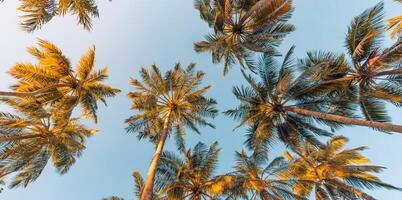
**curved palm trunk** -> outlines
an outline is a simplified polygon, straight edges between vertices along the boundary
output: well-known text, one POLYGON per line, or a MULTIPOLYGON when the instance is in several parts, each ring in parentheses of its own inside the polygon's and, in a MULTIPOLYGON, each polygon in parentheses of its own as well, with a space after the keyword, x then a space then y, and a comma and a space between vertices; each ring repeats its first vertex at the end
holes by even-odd
POLYGON ((35 134, 33 135, 18 136, 10 137, 0 137, 0 142, 8 142, 17 141, 21 140, 34 138, 38 137, 42 137, 42 135, 40 134, 35 134))
POLYGON ((197 194, 195 198, 195 200, 202 200, 201 195, 202 194, 197 194))
POLYGON ((54 89, 58 88, 59 87, 65 87, 69 85, 65 84, 60 84, 62 83, 53 85, 37 90, 33 92, 12 92, 0 91, 0 96, 8 96, 21 97, 34 96, 42 94, 54 89))
POLYGON ((337 186, 338 187, 350 192, 358 196, 363 199, 370 200, 376 200, 375 198, 369 195, 368 194, 354 188, 339 181, 335 180, 326 180, 330 183, 337 186))
POLYGON ((396 125, 388 123, 384 123, 373 121, 369 121, 351 118, 338 115, 331 114, 318 112, 299 108, 290 106, 288 107, 284 107, 285 110, 291 112, 299 114, 308 116, 312 116, 318 118, 332 121, 345 124, 350 124, 354 125, 363 126, 380 129, 385 131, 402 133, 402 126, 400 125, 396 125))
POLYGON ((170 114, 165 121, 164 123, 162 132, 155 152, 148 170, 147 176, 141 196, 140 200, 152 200, 153 189, 154 185, 154 180, 157 169, 159 163, 160 157, 163 151, 164 146, 165 144, 169 129, 170 118, 170 114))
POLYGON ((396 74, 401 75, 402 75, 402 69, 395 69, 397 70, 392 70, 380 72, 375 75, 376 76, 392 75, 398 75, 396 74))

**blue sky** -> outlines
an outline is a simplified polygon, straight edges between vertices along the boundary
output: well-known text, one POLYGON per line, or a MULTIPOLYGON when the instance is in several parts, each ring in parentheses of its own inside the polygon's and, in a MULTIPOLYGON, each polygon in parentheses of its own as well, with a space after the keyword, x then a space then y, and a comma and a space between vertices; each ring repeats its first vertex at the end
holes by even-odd
MULTIPOLYGON (((71 58, 72 63, 77 63, 78 58, 92 45, 97 45, 97 67, 108 66, 110 69, 110 84, 123 90, 119 96, 109 100, 108 107, 101 107, 99 111, 99 124, 89 126, 101 128, 101 132, 88 140, 87 149, 68 174, 61 176, 56 173, 54 168, 49 165, 38 180, 25 188, 6 190, 0 194, 0 200, 98 200, 109 195, 116 195, 129 199, 134 199, 131 174, 135 169, 145 174, 153 153, 153 146, 146 141, 138 141, 135 134, 126 134, 123 121, 133 113, 129 108, 130 103, 125 94, 132 89, 128 85, 129 76, 137 77, 140 66, 148 66, 155 63, 164 70, 170 69, 179 60, 184 66, 191 62, 197 63, 198 68, 209 73, 204 83, 210 83, 214 86, 208 94, 219 102, 218 108, 222 111, 237 105, 231 91, 232 86, 243 83, 239 70, 235 66, 226 78, 222 76, 222 66, 212 64, 209 54, 198 54, 193 51, 193 42, 201 40, 209 30, 206 24, 200 20, 191 0, 130 0, 100 1, 100 19, 95 20, 93 32, 89 32, 76 25, 75 17, 56 18, 46 25, 43 29, 32 34, 25 33, 17 27, 19 13, 16 9, 19 1, 7 0, 0 6, 0 89, 5 90, 13 81, 4 72, 18 61, 35 61, 25 51, 26 47, 34 45, 37 38, 46 39, 55 43, 71 58)), ((345 52, 343 40, 348 26, 354 16, 379 2, 375 0, 296 0, 293 21, 297 30, 287 38, 280 49, 284 51, 294 44, 296 45, 296 57, 303 58, 308 50, 326 50, 340 53, 345 52)), ((400 153, 402 149, 402 136, 397 134, 389 135, 366 128, 353 127, 341 129, 337 134, 343 134, 351 139, 347 147, 367 146, 371 147, 364 154, 372 160, 373 164, 385 166, 389 168, 379 175, 385 181, 402 187, 402 158, 400 153)), ((188 131, 187 138, 187 145, 192 146, 199 141, 209 144, 217 140, 221 148, 219 173, 230 170, 233 162, 234 151, 242 149, 244 128, 231 132, 236 122, 221 114, 215 121, 216 129, 204 128, 201 136, 188 131)), ((369 193, 382 200, 402 199, 402 192, 380 190, 369 193)), ((390 0, 385 1, 387 17, 401 14, 402 6, 390 0)), ((400 113, 395 107, 389 106, 390 113, 395 123, 402 124, 400 113)), ((271 152, 272 157, 279 155, 283 149, 278 145, 271 152)), ((176 150, 170 139, 167 150, 176 150)), ((386 44, 391 44, 387 39, 386 44)))

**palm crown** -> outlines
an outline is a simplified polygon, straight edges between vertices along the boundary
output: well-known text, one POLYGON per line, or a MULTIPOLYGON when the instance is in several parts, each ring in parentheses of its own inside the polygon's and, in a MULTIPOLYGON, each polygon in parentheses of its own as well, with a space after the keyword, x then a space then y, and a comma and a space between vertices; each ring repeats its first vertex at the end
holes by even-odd
POLYGON ((108 76, 108 69, 104 68, 99 70, 95 70, 95 48, 89 49, 88 53, 81 58, 75 72, 71 67, 69 59, 53 44, 44 40, 39 40, 39 48, 32 47, 27 51, 38 60, 38 64, 26 63, 17 63, 7 72, 19 81, 12 88, 14 92, 0 92, 0 96, 15 96, 24 97, 28 96, 35 97, 36 100, 43 103, 54 103, 62 105, 67 118, 71 113, 74 107, 80 105, 84 114, 92 118, 97 122, 97 117, 96 112, 98 108, 97 102, 100 101, 106 104, 106 98, 115 96, 120 90, 111 87, 102 83, 108 76))
POLYGON ((67 172, 71 166, 75 163, 76 158, 80 156, 85 148, 84 142, 86 138, 97 132, 96 130, 90 129, 79 123, 77 118, 66 119, 66 118, 61 119, 57 113, 60 108, 56 107, 45 106, 37 102, 31 97, 22 98, 12 97, 1 98, 1 101, 5 103, 15 111, 18 115, 2 112, 0 114, 0 131, 1 137, 0 176, 2 179, 12 173, 17 173, 10 187, 21 185, 27 186, 31 182, 37 179, 50 159, 58 171, 63 174, 67 172))
POLYGON ((195 43, 195 50, 198 52, 210 51, 212 55, 212 59, 214 63, 220 63, 223 59, 224 65, 223 73, 227 74, 230 67, 234 64, 236 60, 240 63, 242 67, 248 67, 253 71, 255 66, 253 59, 254 52, 275 52, 274 48, 279 42, 283 38, 294 29, 292 25, 286 23, 290 15, 292 8, 292 0, 275 0, 271 1, 265 0, 243 0, 239 1, 225 0, 195 0, 195 7, 199 10, 201 18, 208 23, 210 27, 214 28, 214 34, 206 36, 206 41, 203 41, 195 43))
MULTIPOLYGON (((257 152, 266 152, 269 143, 278 138, 286 144, 295 145, 304 140, 319 145, 319 142, 314 135, 319 135, 330 136, 331 133, 314 125, 312 117, 300 115, 290 112, 285 111, 286 105, 312 109, 319 111, 325 111, 327 106, 323 98, 328 98, 323 93, 323 89, 315 91, 306 91, 305 88, 312 88, 313 83, 309 82, 305 77, 308 72, 306 71, 296 78, 294 78, 295 70, 295 64, 292 58, 293 46, 285 56, 284 61, 280 63, 275 58, 270 55, 265 54, 260 60, 258 66, 259 76, 261 81, 257 82, 252 76, 244 74, 249 86, 234 87, 233 92, 236 97, 241 103, 237 108, 226 111, 227 115, 240 120, 238 127, 249 124, 250 128, 246 143, 249 148, 257 152), (320 99, 315 98, 320 97, 320 99)), ((348 109, 340 107, 333 112, 340 112, 349 113, 348 109)), ((332 122, 324 121, 323 122, 332 124, 332 122)))
MULTIPOLYGON (((356 97, 354 101, 359 103, 362 112, 366 119, 371 121, 390 122, 390 118, 386 113, 384 101, 400 106, 402 101, 401 78, 402 71, 401 66, 402 40, 399 40, 389 48, 380 49, 381 37, 384 31, 383 20, 383 4, 381 3, 374 7, 365 11, 354 19, 348 30, 345 42, 349 54, 351 59, 351 64, 347 63, 343 55, 330 58, 321 56, 309 57, 303 63, 306 68, 310 67, 319 68, 321 72, 321 80, 323 84, 334 85, 343 85, 343 88, 356 97), (335 63, 336 59, 345 61, 335 63), (335 75, 335 79, 327 76, 335 75), (336 64, 328 64, 328 62, 334 63, 336 64)), ((346 91, 338 91, 343 94, 346 91)))
POLYGON ((249 156, 243 151, 241 152, 236 152, 236 161, 234 167, 234 171, 231 176, 231 184, 227 184, 228 191, 226 194, 228 199, 259 199, 263 200, 278 199, 278 200, 293 199, 299 197, 292 192, 291 183, 286 181, 280 180, 278 176, 280 173, 287 170, 287 164, 283 157, 276 158, 269 163, 264 154, 256 153, 249 156))
POLYGON ((56 16, 62 16, 68 13, 78 16, 77 17, 79 25, 80 23, 85 29, 90 30, 92 27, 92 18, 99 16, 98 9, 95 0, 34 0, 21 0, 21 5, 18 9, 25 14, 21 16, 22 21, 20 25, 25 31, 32 32, 41 28, 44 24, 48 22, 56 16))
POLYGON ((319 148, 306 144, 294 150, 296 156, 286 151, 285 156, 290 161, 288 170, 280 173, 281 178, 288 180, 295 180, 296 184, 293 187, 294 192, 300 195, 308 197, 312 191, 318 200, 343 198, 350 199, 368 199, 372 200, 375 199, 363 191, 363 189, 385 188, 388 189, 400 189, 383 182, 372 173, 378 173, 384 168, 379 166, 368 165, 369 160, 359 153, 367 147, 360 147, 352 149, 344 149, 344 146, 347 141, 346 137, 337 136, 330 139, 327 144, 319 148))
POLYGON ((215 117, 217 113, 215 100, 207 98, 204 96, 210 87, 210 85, 198 88, 206 74, 200 71, 195 71, 195 64, 190 64, 185 70, 178 63, 174 69, 167 72, 164 78, 157 67, 153 65, 150 72, 143 67, 140 72, 143 81, 135 79, 131 79, 131 85, 135 87, 135 92, 131 92, 127 95, 132 101, 132 109, 140 112, 127 119, 128 126, 127 130, 131 132, 141 130, 139 137, 159 138, 160 130, 165 122, 169 123, 169 129, 174 130, 178 137, 179 147, 183 147, 181 143, 184 132, 184 127, 189 128, 197 133, 200 133, 196 125, 215 127, 204 119, 207 117, 215 117))
POLYGON ((171 200, 178 199, 192 199, 196 200, 207 199, 214 199, 223 189, 222 181, 215 177, 214 173, 217 167, 218 155, 220 150, 215 142, 209 147, 202 143, 198 143, 193 149, 183 151, 183 159, 171 152, 164 152, 161 158, 161 162, 158 168, 156 182, 156 186, 158 189, 166 194, 166 198, 171 200))

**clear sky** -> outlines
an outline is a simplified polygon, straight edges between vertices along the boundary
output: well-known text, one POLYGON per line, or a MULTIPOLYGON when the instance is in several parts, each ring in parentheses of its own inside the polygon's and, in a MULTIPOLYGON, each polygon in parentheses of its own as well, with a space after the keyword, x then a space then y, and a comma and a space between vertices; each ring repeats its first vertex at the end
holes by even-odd
MULTIPOLYGON (((12 81, 4 72, 17 61, 34 61, 25 51, 26 47, 34 45, 37 38, 47 39, 58 45, 74 64, 78 59, 92 44, 97 46, 97 67, 108 66, 110 69, 110 84, 123 90, 117 97, 108 101, 108 107, 101 107, 99 111, 99 124, 89 126, 101 128, 101 132, 88 140, 86 151, 66 175, 59 176, 49 164, 37 181, 25 188, 7 189, 0 195, 0 200, 98 200, 105 196, 115 195, 134 200, 131 172, 137 170, 145 174, 154 150, 153 145, 146 141, 138 141, 135 134, 126 134, 123 121, 133 113, 129 109, 130 102, 125 95, 131 89, 127 83, 130 76, 137 77, 140 66, 148 66, 154 63, 164 70, 170 69, 179 60, 185 65, 191 62, 196 62, 199 68, 209 73, 204 83, 212 83, 214 87, 208 95, 218 100, 220 112, 238 105, 233 96, 231 90, 232 86, 244 83, 238 70, 235 66, 226 78, 221 75, 222 66, 212 64, 209 54, 198 54, 193 51, 193 42, 201 40, 209 30, 206 24, 200 20, 191 0, 115 0, 111 2, 104 0, 99 0, 100 18, 94 21, 94 28, 92 32, 87 32, 77 25, 74 17, 57 18, 49 23, 41 30, 31 34, 21 31, 17 26, 19 12, 15 11, 19 2, 15 0, 6 0, 0 7, 0 89, 5 91, 12 81)), ((296 44, 296 57, 303 58, 308 50, 327 50, 340 53, 346 52, 343 42, 347 27, 354 16, 379 2, 375 0, 295 0, 295 11, 292 21, 296 26, 296 31, 289 36, 281 48, 286 51, 292 44, 296 44)), ((397 134, 389 135, 366 128, 342 128, 337 134, 343 134, 350 138, 349 148, 365 145, 370 147, 364 154, 376 164, 389 168, 379 175, 384 181, 402 187, 402 136, 397 134)), ((217 140, 223 149, 220 155, 219 172, 230 171, 233 163, 234 151, 242 149, 244 128, 231 132, 236 122, 222 114, 215 119, 216 129, 204 128, 201 135, 187 132, 187 145, 192 146, 199 141, 209 144, 217 140)), ((391 200, 402 199, 402 192, 379 190, 369 193, 382 200, 391 200)), ((386 17, 401 15, 402 7, 391 0, 386 0, 386 17)), ((395 123, 402 124, 401 112, 389 105, 389 110, 395 123)), ((271 153, 272 157, 281 154, 280 145, 271 153)), ((170 140, 167 150, 176 150, 170 140)))

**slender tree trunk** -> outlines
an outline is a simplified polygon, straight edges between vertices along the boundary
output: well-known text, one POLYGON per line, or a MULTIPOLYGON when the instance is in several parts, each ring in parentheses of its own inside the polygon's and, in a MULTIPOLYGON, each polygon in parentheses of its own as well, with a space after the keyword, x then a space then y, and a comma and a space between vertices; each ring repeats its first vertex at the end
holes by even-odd
POLYGON ((312 116, 318 118, 332 121, 345 124, 349 124, 363 126, 380 129, 385 131, 402 133, 402 126, 400 125, 396 125, 388 123, 384 123, 373 121, 369 121, 351 118, 338 115, 331 114, 318 112, 299 108, 290 106, 283 108, 287 111, 299 114, 308 116, 312 116))
POLYGON ((195 200, 203 200, 201 198, 201 194, 197 194, 195 200))
POLYGON ((4 137, 0 137, 0 142, 9 142, 22 140, 27 139, 39 137, 43 137, 42 136, 41 134, 34 134, 32 135, 26 135, 20 136, 4 137))
POLYGON ((8 96, 21 97, 34 96, 42 94, 54 89, 58 88, 59 87, 65 87, 69 85, 65 84, 59 83, 61 84, 56 84, 40 89, 33 92, 12 92, 0 91, 0 96, 8 96))
POLYGON ((140 200, 152 200, 153 189, 154 185, 154 180, 157 169, 159 163, 160 157, 163 151, 164 146, 168 135, 170 122, 170 114, 165 120, 159 141, 155 152, 148 170, 147 176, 141 196, 140 200))
POLYGON ((380 72, 375 75, 376 76, 392 75, 398 75, 396 74, 402 75, 402 69, 395 69, 397 70, 392 70, 380 72))
POLYGON ((336 180, 328 180, 326 181, 332 184, 337 186, 338 187, 348 191, 356 195, 361 198, 368 200, 376 200, 375 198, 369 195, 368 194, 354 188, 348 185, 336 180))

